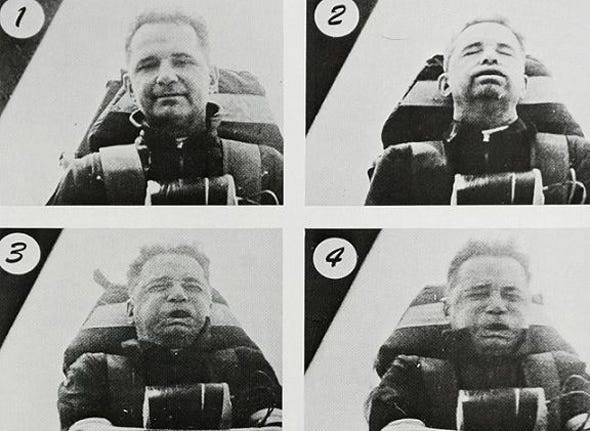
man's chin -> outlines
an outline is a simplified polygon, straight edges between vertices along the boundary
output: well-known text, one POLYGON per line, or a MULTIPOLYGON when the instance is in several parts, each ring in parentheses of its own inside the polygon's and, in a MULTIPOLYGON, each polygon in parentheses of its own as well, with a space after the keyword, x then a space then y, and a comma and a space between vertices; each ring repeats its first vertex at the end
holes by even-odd
POLYGON ((480 355, 501 356, 513 353, 517 346, 520 338, 520 332, 512 331, 500 331, 497 333, 491 333, 485 332, 481 334, 476 334, 473 339, 475 349, 480 355))
POLYGON ((476 99, 499 100, 505 97, 506 93, 504 87, 496 83, 484 83, 476 86, 473 91, 473 97, 476 99))
POLYGON ((161 337, 162 344, 170 348, 183 348, 193 344, 198 334, 198 330, 184 326, 177 325, 167 327, 161 337))

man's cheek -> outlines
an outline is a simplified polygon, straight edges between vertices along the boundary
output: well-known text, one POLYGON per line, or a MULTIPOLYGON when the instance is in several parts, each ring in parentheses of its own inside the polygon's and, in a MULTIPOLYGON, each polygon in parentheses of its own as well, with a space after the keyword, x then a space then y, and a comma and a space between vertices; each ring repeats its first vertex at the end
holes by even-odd
POLYGON ((472 327, 477 326, 478 314, 477 308, 473 307, 467 307, 462 310, 460 316, 463 328, 464 327, 472 327))

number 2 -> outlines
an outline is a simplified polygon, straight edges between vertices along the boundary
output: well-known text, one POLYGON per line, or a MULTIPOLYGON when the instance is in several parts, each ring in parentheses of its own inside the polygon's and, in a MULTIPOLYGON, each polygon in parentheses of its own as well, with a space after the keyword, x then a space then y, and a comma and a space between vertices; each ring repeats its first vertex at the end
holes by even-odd
POLYGON ((22 253, 27 247, 27 245, 23 242, 16 242, 11 244, 12 251, 11 249, 10 254, 11 255, 15 255, 18 257, 11 258, 9 257, 4 260, 8 263, 16 263, 23 259, 23 257, 24 257, 22 253))
POLYGON ((342 23, 342 19, 337 19, 341 16, 346 12, 346 6, 341 4, 334 6, 330 11, 334 14, 329 18, 328 23, 330 25, 338 25, 342 23))
POLYGON ((26 7, 24 6, 20 8, 19 7, 17 18, 15 23, 16 27, 19 27, 23 17, 26 10, 26 7))
POLYGON ((335 267, 337 263, 343 261, 342 257, 341 257, 344 251, 344 247, 339 247, 328 254, 325 259, 327 262, 331 263, 331 267, 335 267))

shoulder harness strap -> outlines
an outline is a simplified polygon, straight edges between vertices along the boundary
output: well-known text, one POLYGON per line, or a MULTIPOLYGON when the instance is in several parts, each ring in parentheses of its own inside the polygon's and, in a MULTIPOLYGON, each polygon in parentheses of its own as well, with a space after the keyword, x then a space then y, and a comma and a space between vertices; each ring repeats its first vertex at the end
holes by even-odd
POLYGON ((544 388, 545 398, 548 402, 548 419, 549 425, 548 429, 553 430, 561 429, 560 406, 559 396, 561 393, 561 384, 558 363, 552 352, 529 355, 523 363, 523 369, 527 386, 544 388))
POLYGON ((447 156, 443 141, 424 141, 409 144, 412 151, 411 189, 415 200, 415 204, 419 204, 442 205, 449 204, 451 197, 453 178, 449 171, 447 156))
MULTIPOLYGON (((541 172, 543 180, 544 186, 556 184, 562 184, 568 181, 570 174, 569 170, 571 166, 569 154, 569 150, 566 136, 546 133, 537 133, 534 144, 531 149, 531 168, 538 168, 541 172)), ((555 204, 567 202, 567 197, 568 187, 552 187, 544 191, 545 199, 545 204, 555 204)))
POLYGON ((255 201, 259 200, 262 188, 261 181, 261 173, 262 165, 260 149, 258 145, 224 139, 222 140, 223 156, 223 167, 224 173, 232 175, 235 180, 238 196, 250 199, 255 201))
POLYGON ((99 153, 103 170, 106 193, 107 198, 110 204, 119 205, 144 205, 146 190, 146 181, 140 157, 135 144, 126 144, 99 148, 99 153))
POLYGON ((450 361, 426 357, 420 357, 420 363, 426 394, 429 401, 430 413, 430 419, 427 425, 431 427, 455 428, 456 424, 456 413, 458 390, 458 385, 454 366, 450 361))
POLYGON ((131 360, 127 357, 118 355, 106 354, 108 379, 110 398, 110 407, 111 417, 118 426, 133 426, 142 423, 143 411, 142 413, 145 387, 145 383, 142 377, 135 370, 131 360))

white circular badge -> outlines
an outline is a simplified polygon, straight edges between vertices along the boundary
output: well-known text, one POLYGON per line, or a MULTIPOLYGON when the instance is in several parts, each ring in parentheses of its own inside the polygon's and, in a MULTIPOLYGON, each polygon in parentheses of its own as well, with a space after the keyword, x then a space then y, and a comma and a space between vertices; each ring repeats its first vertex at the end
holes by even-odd
POLYGON ((35 239, 28 235, 23 233, 11 233, 0 239, 0 267, 5 271, 11 274, 20 275, 28 273, 36 267, 40 260, 41 256, 41 251, 39 245, 35 239))
POLYGON ((330 279, 340 279, 349 275, 356 267, 358 257, 355 247, 347 240, 335 237, 323 240, 315 249, 313 255, 313 262, 316 269, 323 276, 330 279))
POLYGON ((353 0, 322 0, 315 9, 314 18, 316 25, 321 32, 328 36, 336 38, 345 36, 351 33, 357 26, 359 22, 359 8, 353 0))
POLYGON ((45 20, 45 15, 42 7, 36 0, 9 0, 4 3, 0 9, 0 27, 9 35, 15 38, 23 39, 32 37, 40 31, 44 24, 45 20))

